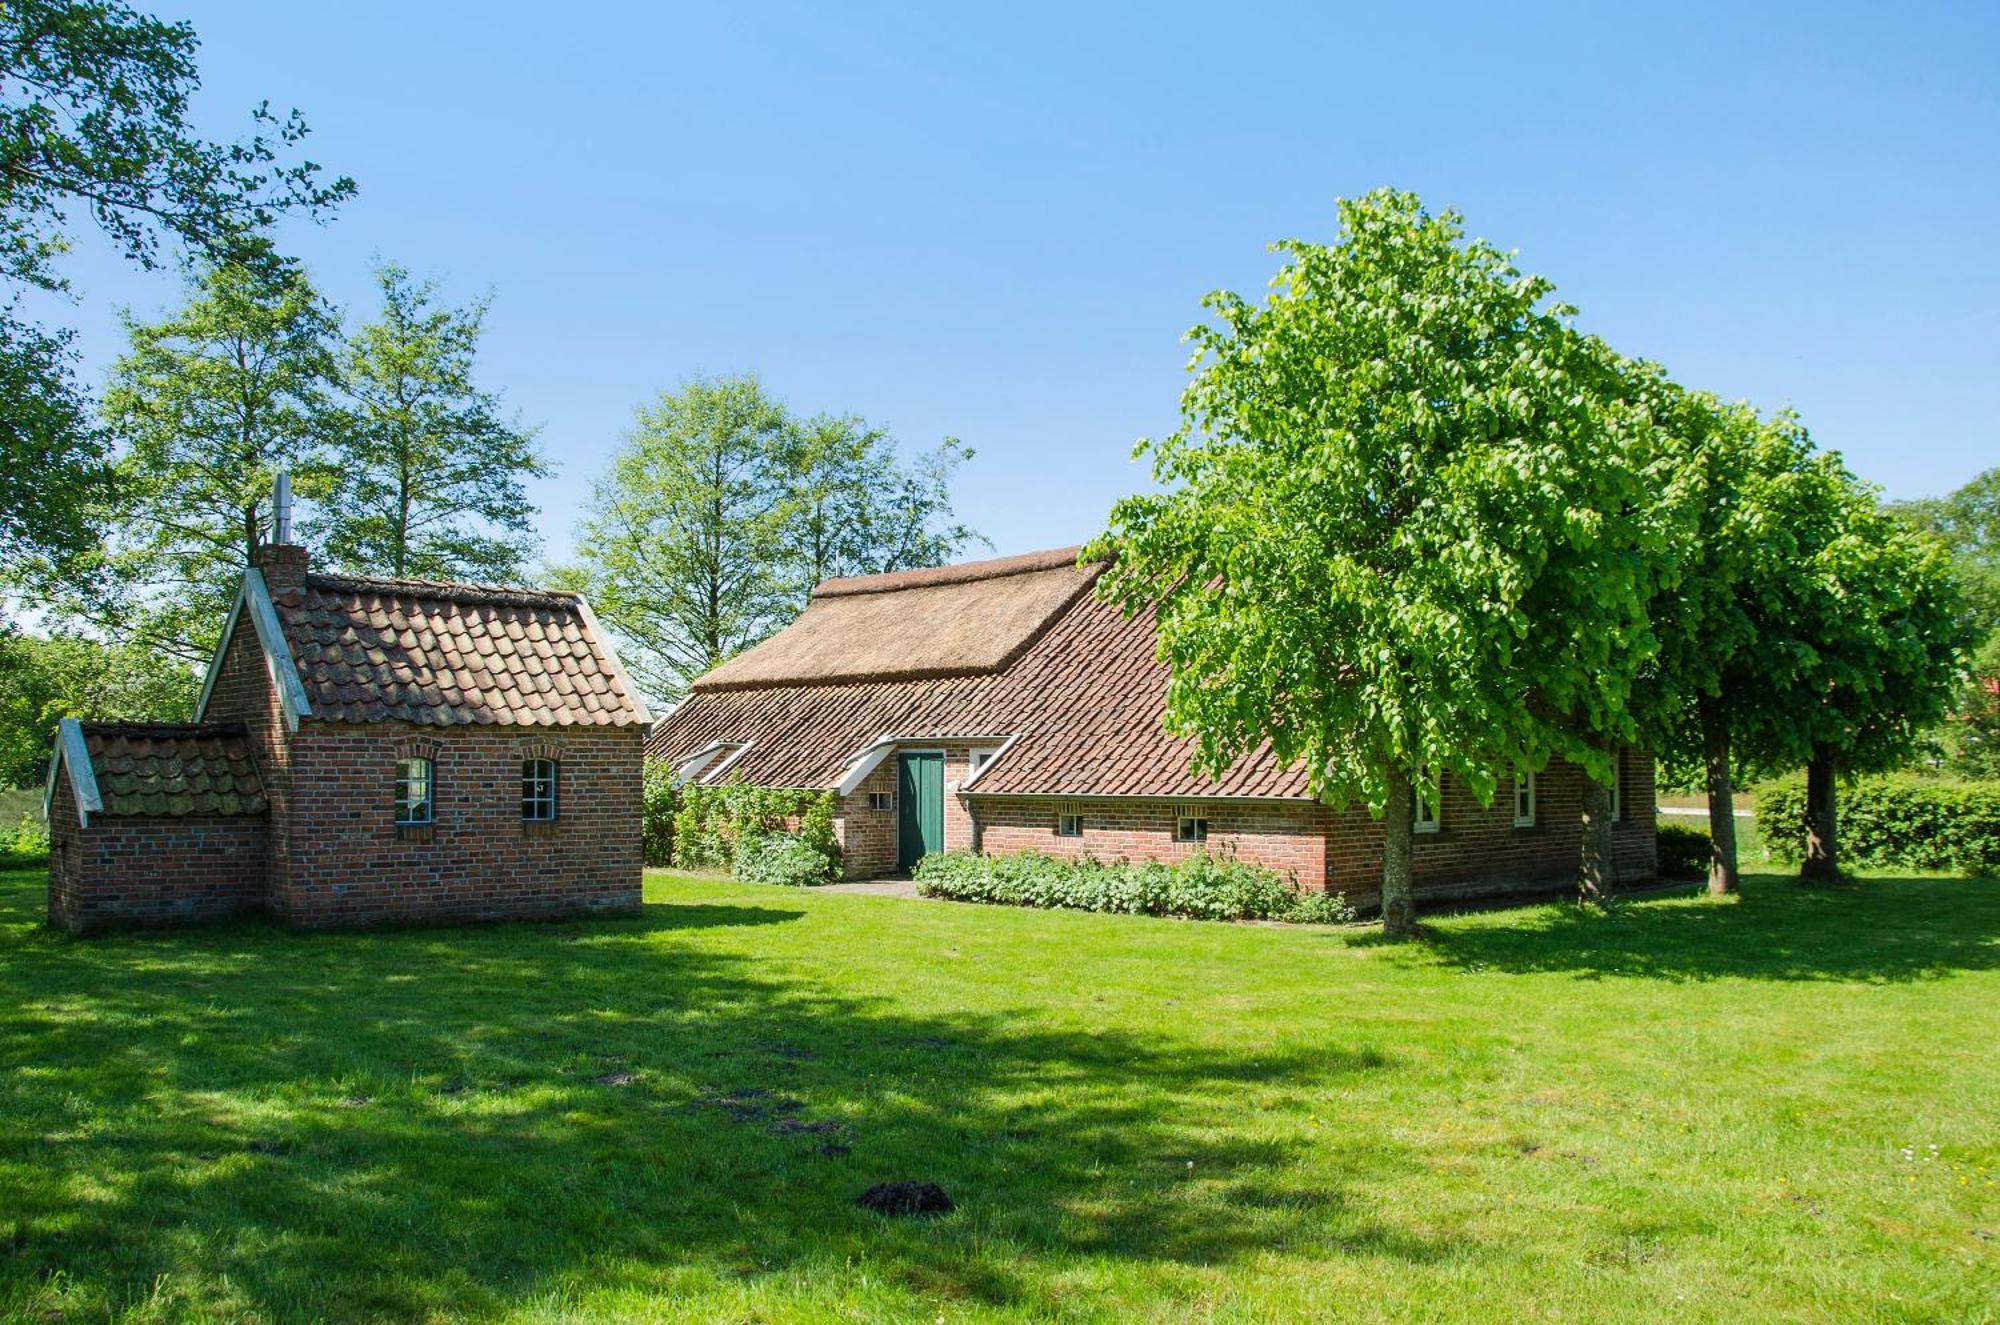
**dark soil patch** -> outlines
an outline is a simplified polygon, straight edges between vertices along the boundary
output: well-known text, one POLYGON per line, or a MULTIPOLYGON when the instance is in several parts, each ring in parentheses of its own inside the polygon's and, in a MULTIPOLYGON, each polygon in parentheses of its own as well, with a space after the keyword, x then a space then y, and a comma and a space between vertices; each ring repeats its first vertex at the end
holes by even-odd
POLYGON ((601 1075, 593 1079, 597 1085, 612 1087, 624 1087, 634 1084, 638 1078, 636 1073, 630 1072, 614 1072, 601 1075))
POLYGON ((948 1213, 955 1208, 952 1199, 936 1184, 905 1181, 875 1184, 856 1199, 856 1204, 888 1217, 933 1216, 948 1213))

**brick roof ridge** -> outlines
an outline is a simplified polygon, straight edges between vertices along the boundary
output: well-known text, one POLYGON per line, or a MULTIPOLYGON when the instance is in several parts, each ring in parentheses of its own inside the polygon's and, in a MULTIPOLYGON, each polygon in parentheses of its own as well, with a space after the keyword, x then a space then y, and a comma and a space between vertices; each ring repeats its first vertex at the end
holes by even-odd
POLYGON ((463 605, 546 607, 576 610, 581 601, 581 595, 571 591, 406 578, 371 577, 313 571, 304 577, 306 587, 332 591, 432 599, 463 605))
POLYGON ((1066 547, 943 566, 917 568, 864 576, 838 577, 821 582, 809 595, 814 599, 901 591, 918 588, 971 583, 1014 575, 1076 567, 1082 551, 1081 544, 1066 547))

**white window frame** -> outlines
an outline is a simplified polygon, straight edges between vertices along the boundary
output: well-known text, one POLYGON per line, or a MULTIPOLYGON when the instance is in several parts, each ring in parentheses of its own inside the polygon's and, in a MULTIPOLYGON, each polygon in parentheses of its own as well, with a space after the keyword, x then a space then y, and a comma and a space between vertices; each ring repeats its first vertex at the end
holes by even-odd
POLYGON ((1059 837, 1076 838, 1083 836, 1083 815, 1078 811, 1062 811, 1057 814, 1055 835, 1059 837))
POLYGON ((393 816, 396 827, 421 827, 436 823, 436 778, 435 761, 428 756, 413 755, 397 759, 395 766, 393 816), (421 782, 424 794, 420 803, 410 797, 411 789, 418 784, 419 778, 412 765, 422 765, 421 782), (420 805, 423 812, 420 818, 414 811, 420 805))
MULTIPOLYGON (((1441 815, 1442 787, 1440 778, 1438 786, 1438 798, 1434 801, 1426 800, 1416 788, 1412 787, 1412 831, 1419 834, 1435 834, 1441 831, 1441 815)), ((1420 778, 1427 778, 1429 774, 1429 765, 1421 765, 1420 778)))
POLYGON ((868 807, 871 812, 893 812, 896 807, 895 792, 868 792, 868 807))
POLYGON ((1514 777, 1514 790, 1513 826, 1517 828, 1529 828, 1535 826, 1538 799, 1537 774, 1531 772, 1514 777), (1523 809, 1525 792, 1525 811, 1523 809))
POLYGON ((1208 819, 1201 815, 1181 814, 1176 817, 1175 843, 1195 845, 1204 844, 1208 837, 1208 819))
POLYGON ((980 773, 987 764, 999 753, 999 748, 973 748, 968 753, 968 772, 965 780, 969 782, 980 773))
POLYGON ((526 823, 554 823, 560 814, 559 802, 560 765, 558 760, 546 757, 529 757, 523 759, 521 797, 522 820, 526 823), (535 812, 546 806, 546 813, 535 812), (546 765, 546 774, 539 770, 546 765))

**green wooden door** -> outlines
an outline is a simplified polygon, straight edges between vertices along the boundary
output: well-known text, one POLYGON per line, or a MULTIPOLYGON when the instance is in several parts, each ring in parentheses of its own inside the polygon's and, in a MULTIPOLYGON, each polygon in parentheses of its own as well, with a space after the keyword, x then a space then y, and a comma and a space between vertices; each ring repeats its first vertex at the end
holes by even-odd
POLYGON ((939 753, 906 753, 899 756, 898 797, 898 864, 900 869, 909 869, 926 854, 943 850, 943 756, 939 753))

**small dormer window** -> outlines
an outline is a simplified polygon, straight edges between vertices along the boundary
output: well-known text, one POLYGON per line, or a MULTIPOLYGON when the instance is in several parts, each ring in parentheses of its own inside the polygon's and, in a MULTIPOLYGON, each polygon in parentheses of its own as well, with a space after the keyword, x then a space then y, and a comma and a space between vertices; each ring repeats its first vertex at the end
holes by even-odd
POLYGON ((522 819, 528 822, 553 822, 557 817, 558 762, 544 757, 524 760, 522 767, 522 819))
POLYGON ((434 762, 428 757, 410 757, 396 761, 394 777, 395 781, 394 822, 399 827, 428 825, 434 822, 434 762))

